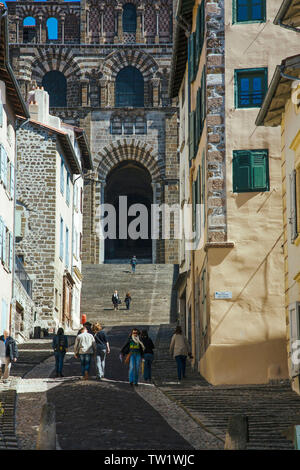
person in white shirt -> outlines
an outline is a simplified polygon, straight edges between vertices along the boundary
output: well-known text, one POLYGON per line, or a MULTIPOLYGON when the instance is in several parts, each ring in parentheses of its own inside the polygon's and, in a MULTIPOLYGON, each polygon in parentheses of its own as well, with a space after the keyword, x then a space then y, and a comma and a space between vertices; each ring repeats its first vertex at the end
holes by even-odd
POLYGON ((80 334, 77 336, 74 347, 74 354, 75 358, 80 358, 82 375, 82 379, 88 380, 90 367, 91 363, 91 359, 94 354, 96 350, 96 345, 95 340, 92 334, 88 333, 86 327, 83 327, 80 334))

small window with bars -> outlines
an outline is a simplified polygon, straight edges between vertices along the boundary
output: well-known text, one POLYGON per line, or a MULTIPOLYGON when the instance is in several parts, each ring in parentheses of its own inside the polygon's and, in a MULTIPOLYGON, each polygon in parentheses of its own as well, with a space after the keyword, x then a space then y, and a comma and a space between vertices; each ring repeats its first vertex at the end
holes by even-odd
POLYGON ((111 134, 122 134, 122 122, 121 118, 117 116, 118 117, 114 117, 111 121, 111 134))

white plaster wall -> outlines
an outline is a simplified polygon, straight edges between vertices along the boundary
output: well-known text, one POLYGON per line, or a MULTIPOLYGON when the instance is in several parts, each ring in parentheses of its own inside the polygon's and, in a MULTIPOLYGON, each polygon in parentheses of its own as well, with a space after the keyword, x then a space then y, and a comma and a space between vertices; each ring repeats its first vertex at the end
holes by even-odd
MULTIPOLYGON (((4 146, 10 161, 15 167, 15 133, 14 128, 15 124, 13 112, 8 102, 6 104, 6 97, 5 82, 0 81, 1 100, 4 105, 3 114, 3 123, 1 128, 0 126, 0 143, 4 146), (7 132, 9 123, 11 124, 9 136, 7 132)), ((0 329, 2 326, 2 320, 1 316, 2 312, 2 298, 7 303, 7 315, 6 330, 9 326, 9 317, 10 305, 12 298, 12 274, 5 268, 0 261, 0 329)), ((14 201, 9 192, 4 187, 0 181, 0 215, 3 219, 6 226, 13 235, 14 232, 14 201)))

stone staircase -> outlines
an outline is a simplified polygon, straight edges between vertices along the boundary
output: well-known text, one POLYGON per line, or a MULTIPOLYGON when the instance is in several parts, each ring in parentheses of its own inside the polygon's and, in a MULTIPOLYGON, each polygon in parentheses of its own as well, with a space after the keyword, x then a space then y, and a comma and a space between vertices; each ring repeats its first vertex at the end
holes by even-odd
POLYGON ((132 274, 130 264, 117 264, 83 265, 83 282, 81 302, 81 312, 87 315, 87 320, 91 322, 100 321, 106 326, 125 325, 133 325, 138 324, 149 325, 167 324, 176 320, 176 292, 174 288, 178 273, 178 266, 169 264, 137 264, 136 273, 132 274), (112 294, 116 288, 122 301, 118 311, 114 311, 111 300, 112 294), (129 290, 132 299, 129 312, 124 302, 125 296, 129 290))

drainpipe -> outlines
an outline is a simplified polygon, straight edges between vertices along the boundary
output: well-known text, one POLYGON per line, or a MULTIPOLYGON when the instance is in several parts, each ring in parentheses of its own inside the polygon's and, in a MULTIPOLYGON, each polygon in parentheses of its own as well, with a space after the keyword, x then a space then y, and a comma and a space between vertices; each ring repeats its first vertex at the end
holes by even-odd
POLYGON ((18 131, 30 121, 30 117, 23 122, 19 126, 17 125, 18 119, 15 120, 15 150, 14 173, 14 191, 13 214, 13 242, 12 265, 12 297, 10 307, 10 313, 9 328, 11 331, 12 321, 12 311, 13 305, 15 301, 15 290, 14 286, 15 276, 15 235, 16 213, 16 203, 17 181, 17 177, 18 157, 17 153, 18 143, 18 131))

